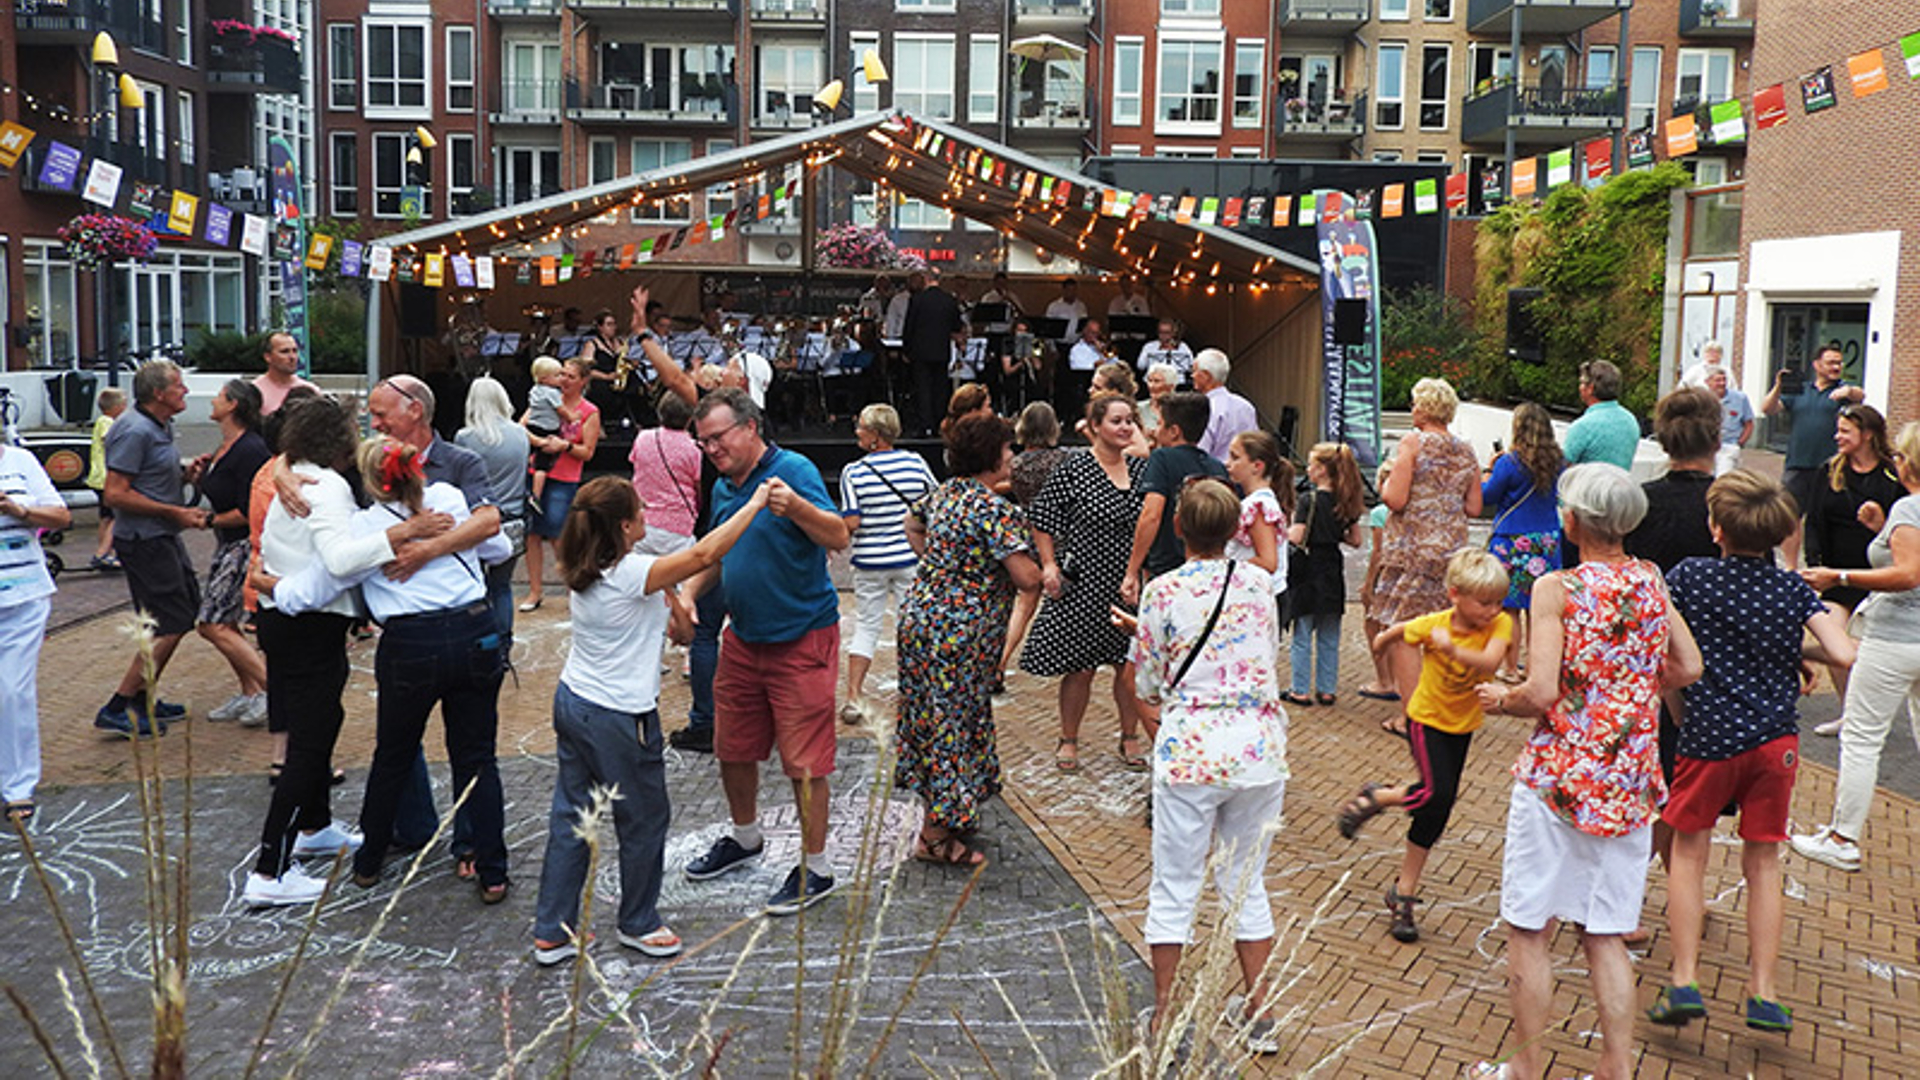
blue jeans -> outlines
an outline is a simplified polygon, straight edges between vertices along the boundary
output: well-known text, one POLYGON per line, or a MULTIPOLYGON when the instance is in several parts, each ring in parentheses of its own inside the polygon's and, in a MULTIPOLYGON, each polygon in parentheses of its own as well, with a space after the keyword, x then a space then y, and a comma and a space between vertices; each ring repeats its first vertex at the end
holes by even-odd
POLYGON ((717 580, 696 600, 697 627, 689 649, 689 670, 692 693, 688 729, 711 731, 714 721, 713 682, 718 660, 720 636, 726 616, 726 598, 723 586, 717 580))
POLYGON ((495 754, 498 692, 503 672, 500 634, 489 606, 483 601, 462 608, 389 620, 384 627, 376 660, 378 696, 376 748, 362 813, 363 845, 355 858, 355 870, 362 874, 377 874, 393 836, 403 797, 417 791, 424 729, 435 705, 440 704, 455 792, 474 786, 464 806, 472 831, 471 842, 482 885, 493 886, 507 881, 503 799, 495 754))
MULTIPOLYGON (((433 799, 430 771, 423 750, 416 757, 407 783, 401 794, 393 830, 394 844, 400 848, 417 849, 425 847, 439 827, 439 818, 433 799)), ((486 568, 487 601, 504 636, 503 650, 509 658, 512 649, 515 600, 510 579, 519 560, 516 556, 506 561, 486 568)), ((472 824, 464 806, 456 815, 449 841, 450 851, 458 859, 472 852, 472 824)))
POLYGON ((1291 692, 1297 695, 1307 695, 1311 690, 1330 695, 1336 692, 1339 673, 1339 652, 1341 617, 1339 613, 1301 615, 1295 619, 1290 653, 1291 669, 1291 692))
POLYGON ((593 787, 615 787, 621 797, 612 804, 621 880, 619 930, 634 936, 646 936, 664 925, 657 911, 670 818, 663 759, 664 746, 657 709, 637 714, 605 708, 575 694, 563 681, 556 688, 553 707, 558 771, 552 803, 549 834, 536 909, 535 936, 547 942, 567 941, 569 928, 585 935, 579 924, 580 901, 587 879, 591 851, 575 832, 580 812, 590 804, 593 787))

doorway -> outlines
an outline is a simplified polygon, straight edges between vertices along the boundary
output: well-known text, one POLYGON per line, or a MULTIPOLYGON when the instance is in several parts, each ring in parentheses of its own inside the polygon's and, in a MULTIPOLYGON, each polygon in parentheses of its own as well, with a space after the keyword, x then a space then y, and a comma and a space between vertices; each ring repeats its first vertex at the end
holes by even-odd
MULTIPOLYGON (((1848 383, 1862 384, 1870 305, 1863 303, 1777 303, 1769 305, 1770 326, 1767 386, 1771 387, 1774 377, 1785 368, 1808 374, 1814 357, 1820 348, 1829 343, 1836 343, 1842 350, 1844 362, 1842 376, 1848 383)), ((1776 451, 1785 451, 1789 424, 1769 421, 1761 444, 1776 451)))

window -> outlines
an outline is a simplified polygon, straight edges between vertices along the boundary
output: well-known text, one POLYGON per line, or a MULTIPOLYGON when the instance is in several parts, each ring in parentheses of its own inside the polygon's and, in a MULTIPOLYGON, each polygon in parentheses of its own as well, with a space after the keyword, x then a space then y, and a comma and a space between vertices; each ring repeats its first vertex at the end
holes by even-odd
POLYGON ((893 106, 914 115, 935 119, 952 119, 954 115, 955 61, 955 41, 952 35, 926 35, 901 33, 894 36, 894 64, 891 70, 894 91, 893 106))
POLYGON ((502 198, 507 204, 514 204, 534 200, 561 191, 559 149, 535 146, 510 146, 499 148, 499 174, 502 198))
POLYGON ((821 84, 822 55, 818 47, 809 45, 764 45, 759 47, 760 75, 757 86, 759 123, 781 125, 795 122, 805 125, 809 120, 814 92, 821 84))
POLYGON ((956 8, 955 0, 895 0, 896 10, 904 12, 953 12, 956 8))
POLYGON ((1238 128, 1257 128, 1261 125, 1265 44, 1263 40, 1242 40, 1235 43, 1233 106, 1233 125, 1238 128))
POLYGON ((1116 38, 1115 50, 1112 103, 1112 123, 1119 126, 1139 125, 1142 121, 1142 85, 1144 58, 1144 39, 1136 37, 1116 38))
POLYGON ((613 179, 615 175, 615 157, 617 146, 616 140, 608 137, 594 137, 589 140, 589 182, 594 185, 613 179))
POLYGON ((448 84, 446 106, 451 112, 473 112, 475 105, 475 80, 474 29, 469 26, 452 26, 447 28, 447 40, 446 75, 448 84))
POLYGON ((952 214, 941 206, 906 197, 897 204, 894 213, 893 226, 898 229, 929 231, 940 231, 952 228, 952 214))
MULTIPOLYGON (((857 114, 878 110, 880 106, 879 86, 867 80, 861 60, 869 49, 879 51, 880 34, 869 30, 849 33, 850 53, 850 66, 853 72, 850 88, 852 92, 852 107, 857 114)), ((898 72, 891 72, 897 78, 898 72)))
POLYGON ((330 134, 329 149, 329 186, 331 214, 337 217, 352 217, 358 214, 357 182, 358 178, 357 139, 356 133, 337 131, 330 134))
POLYGON ((175 22, 175 39, 176 49, 175 58, 180 64, 190 65, 194 64, 193 45, 193 24, 192 5, 184 0, 177 0, 174 6, 175 22))
POLYGON ((1160 157, 1188 159, 1213 159, 1218 155, 1213 147, 1171 146, 1155 146, 1155 155, 1160 157))
POLYGON ((1725 159, 1705 157, 1689 157, 1685 163, 1691 167, 1695 187, 1710 187, 1722 185, 1727 182, 1727 163, 1725 159))
POLYGON ((1629 87, 1629 128, 1640 129, 1652 126, 1660 108, 1661 72, 1662 50, 1658 47, 1634 47, 1632 53, 1632 64, 1629 87))
POLYGON ((1418 163, 1433 164, 1444 164, 1448 161, 1446 151, 1418 151, 1415 158, 1418 163))
POLYGON ((1196 133, 1217 134, 1220 127, 1222 44, 1217 40, 1170 40, 1163 37, 1159 45, 1157 129, 1191 130, 1196 133))
MULTIPOLYGON (((705 214, 709 216, 728 213, 734 206, 734 182, 730 180, 709 186, 705 192, 705 214)), ((732 150, 736 147, 732 139, 709 139, 707 143, 706 156, 718 155, 732 150)))
POLYGON ((1426 21, 1449 21, 1452 17, 1452 0, 1425 0, 1424 12, 1426 21))
POLYGON ((137 122, 138 144, 148 156, 163 159, 171 156, 168 152, 166 113, 164 109, 165 88, 155 85, 142 84, 140 88, 144 104, 137 122))
POLYGON ((1680 49, 1677 56, 1676 112, 1682 111, 1681 104, 1689 100, 1699 104, 1711 104, 1732 98, 1732 76, 1734 65, 1734 51, 1727 49, 1680 49))
POLYGON ((195 139, 196 126, 195 119, 195 99, 191 91, 177 91, 177 122, 176 126, 178 154, 180 162, 191 166, 195 161, 196 150, 195 139))
MULTIPOLYGON (((631 174, 641 174, 688 161, 692 156, 692 144, 690 140, 633 139, 631 143, 631 174)), ((690 196, 682 192, 646 200, 631 213, 634 222, 685 223, 691 219, 690 196)))
POLYGON ((474 212, 470 202, 471 194, 476 186, 477 174, 476 143, 473 134, 450 134, 445 138, 448 175, 448 205, 450 213, 461 214, 474 212))
POLYGON ((328 105, 329 109, 350 110, 358 106, 358 51, 356 43, 356 27, 351 24, 332 24, 327 27, 328 51, 327 71, 328 77, 328 105))
POLYGON ((1172 18, 1189 17, 1218 17, 1220 13, 1220 0, 1161 0, 1161 14, 1172 18))
POLYGON ((74 269, 62 244, 26 241, 21 287, 25 300, 26 322, 15 326, 26 333, 24 346, 30 358, 45 366, 62 366, 76 358, 78 351, 74 269))
POLYGON ((375 132, 373 136, 373 173, 374 213, 375 217, 401 218, 401 195, 406 183, 407 168, 405 158, 410 136, 406 134, 375 132))
POLYGON ((1600 90, 1611 88, 1617 77, 1616 65, 1617 49, 1613 46, 1593 46, 1588 51, 1586 63, 1586 88, 1600 90))
POLYGON ((1378 71, 1376 89, 1376 126, 1385 129, 1401 129, 1404 123, 1405 71, 1407 46, 1403 44, 1383 44, 1378 47, 1378 71))
POLYGON ((1372 160, 1378 162, 1398 162, 1402 160, 1402 155, 1400 151, 1386 150, 1378 150, 1373 152, 1372 156, 1372 160))
POLYGON ((365 27, 365 51, 366 116, 410 117, 430 118, 427 84, 429 65, 426 21, 418 23, 367 23, 365 27))
POLYGON ((1257 146, 1235 146, 1230 149, 1230 158, 1257 158, 1261 156, 1262 148, 1257 146))
POLYGON ((1380 0, 1379 9, 1379 18, 1384 21, 1405 21, 1409 19, 1410 4, 1409 0, 1380 0))
POLYGON ((507 110, 514 113, 553 112, 559 110, 561 99, 561 66, 559 45, 534 41, 514 41, 507 44, 505 81, 507 110))
POLYGON ((1141 157, 1141 147, 1137 144, 1114 144, 1111 148, 1111 155, 1115 157, 1141 157))
POLYGON ((1478 93, 1494 88, 1496 81, 1510 81, 1514 74, 1512 51, 1507 48, 1474 44, 1471 49, 1473 92, 1478 93))
POLYGON ((992 122, 998 119, 1000 72, 1000 47, 998 35, 973 35, 969 40, 968 83, 969 87, 967 118, 973 122, 992 122))
POLYGON ((1425 44, 1422 48, 1422 59, 1419 112, 1419 127, 1428 130, 1445 129, 1448 125, 1448 113, 1450 70, 1450 46, 1446 44, 1425 44))

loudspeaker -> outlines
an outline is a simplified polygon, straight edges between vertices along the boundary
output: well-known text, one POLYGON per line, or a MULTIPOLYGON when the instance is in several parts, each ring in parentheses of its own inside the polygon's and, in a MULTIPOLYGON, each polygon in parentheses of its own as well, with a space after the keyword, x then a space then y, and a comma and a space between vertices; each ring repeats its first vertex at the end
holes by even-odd
POLYGON ((1507 328, 1506 353, 1510 359, 1533 363, 1542 363, 1546 358, 1542 337, 1529 306, 1543 295, 1542 290, 1535 288, 1510 288, 1507 297, 1507 328))
POLYGON ((401 283, 399 287, 399 312, 398 327, 400 336, 407 338, 434 338, 438 333, 437 303, 438 290, 419 284, 401 283))
POLYGON ((1367 312, 1367 300, 1343 298, 1335 300, 1333 312, 1333 342, 1338 345, 1360 345, 1366 343, 1365 331, 1367 312))

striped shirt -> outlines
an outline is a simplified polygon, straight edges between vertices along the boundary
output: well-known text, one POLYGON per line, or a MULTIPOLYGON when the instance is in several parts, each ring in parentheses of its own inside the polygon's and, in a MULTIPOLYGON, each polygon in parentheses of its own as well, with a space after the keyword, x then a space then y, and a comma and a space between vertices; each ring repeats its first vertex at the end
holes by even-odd
POLYGON ((843 516, 860 516, 860 523, 852 538, 851 557, 855 569, 890 569, 915 565, 917 558, 906 538, 904 524, 910 503, 917 501, 936 486, 936 481, 926 462, 915 452, 896 449, 870 453, 841 470, 840 479, 843 516))

